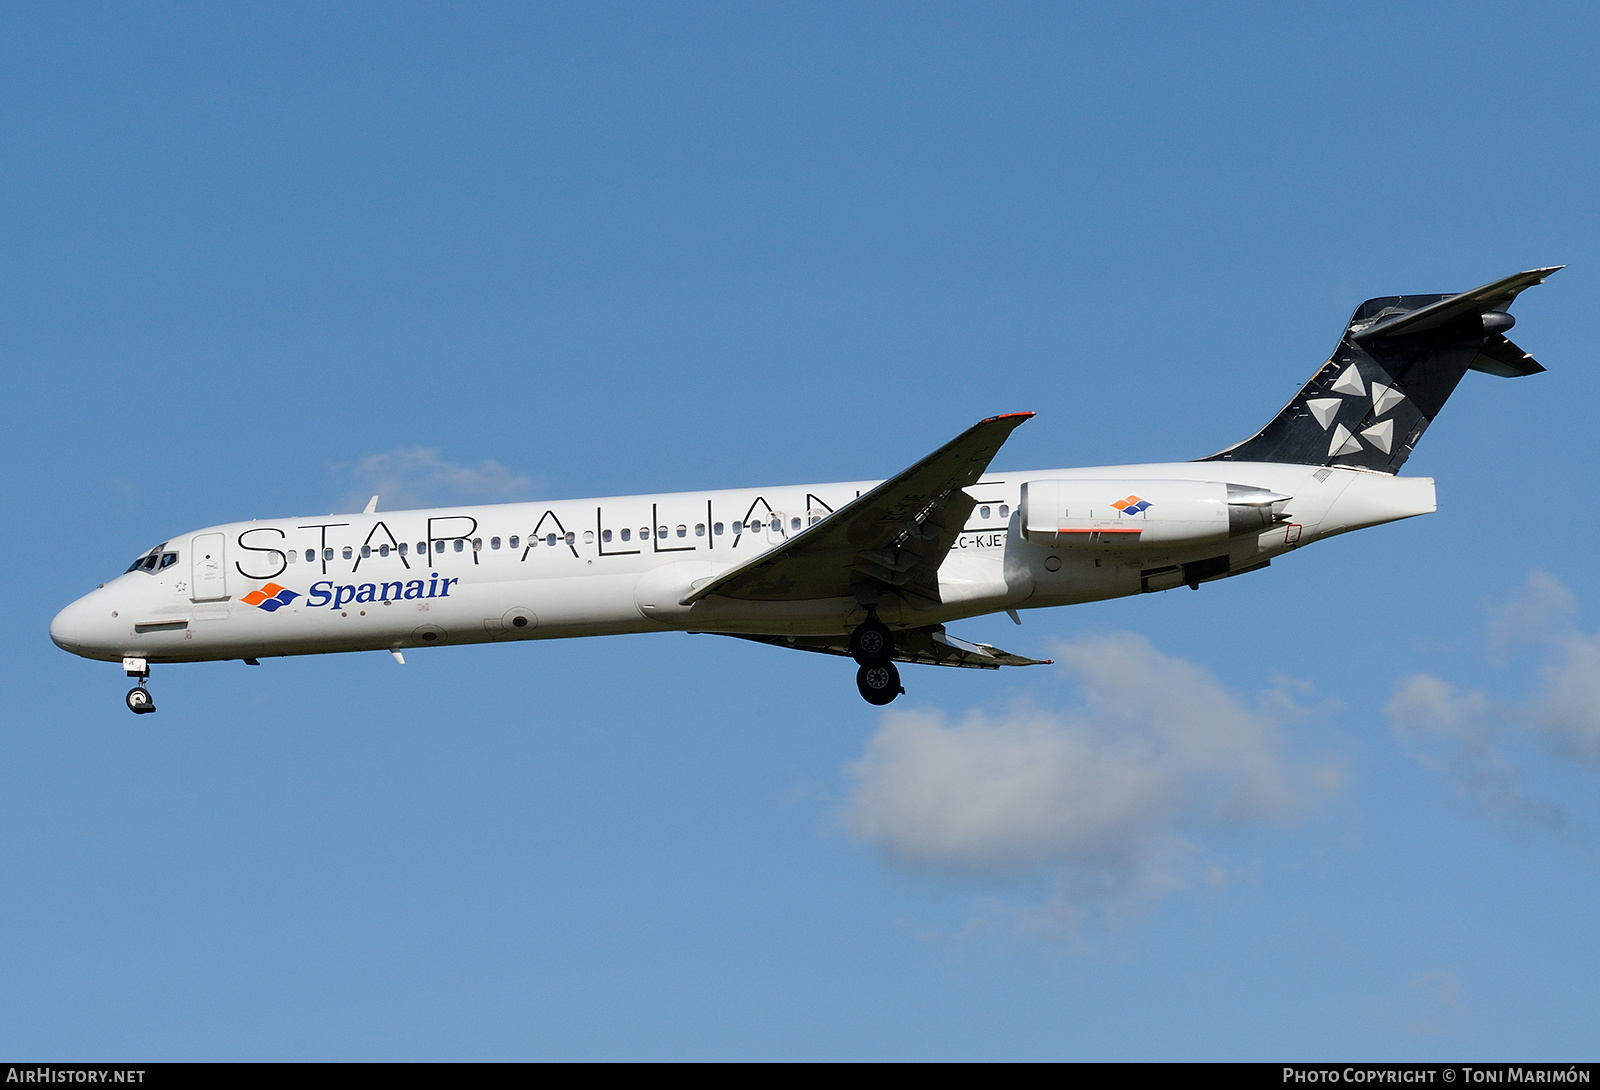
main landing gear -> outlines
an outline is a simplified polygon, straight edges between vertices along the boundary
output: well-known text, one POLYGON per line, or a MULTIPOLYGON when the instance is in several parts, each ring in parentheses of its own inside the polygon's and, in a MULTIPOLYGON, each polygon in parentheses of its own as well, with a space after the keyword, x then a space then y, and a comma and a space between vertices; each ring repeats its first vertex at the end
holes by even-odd
POLYGON ((128 676, 137 678, 137 685, 126 694, 125 702, 129 710, 137 714, 151 713, 156 710, 153 698, 146 686, 149 675, 149 669, 146 660, 139 658, 124 658, 123 663, 125 672, 128 676))
POLYGON ((868 618, 851 633, 849 644, 851 656, 858 664, 857 683, 859 692, 867 702, 876 706, 887 705, 903 692, 898 670, 892 659, 894 651, 893 636, 889 629, 879 621, 872 612, 868 618))

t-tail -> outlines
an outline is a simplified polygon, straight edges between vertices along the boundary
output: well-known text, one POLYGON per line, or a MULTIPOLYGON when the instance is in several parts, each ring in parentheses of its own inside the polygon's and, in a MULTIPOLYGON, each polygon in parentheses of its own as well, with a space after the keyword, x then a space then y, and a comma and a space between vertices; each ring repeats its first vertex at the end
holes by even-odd
POLYGON ((1356 309, 1333 355, 1286 407, 1254 437, 1204 459, 1337 466, 1396 474, 1468 369, 1504 377, 1526 376, 1546 370, 1503 334, 1515 324, 1507 309, 1522 290, 1540 283, 1563 266, 1525 271, 1462 294, 1401 296, 1370 299, 1356 309))

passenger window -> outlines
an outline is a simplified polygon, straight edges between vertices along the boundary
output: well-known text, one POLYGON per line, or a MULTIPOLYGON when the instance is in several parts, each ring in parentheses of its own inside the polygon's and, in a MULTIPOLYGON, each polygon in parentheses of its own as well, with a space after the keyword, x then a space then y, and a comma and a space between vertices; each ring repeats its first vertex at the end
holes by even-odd
POLYGON ((348 546, 343 548, 342 554, 344 559, 352 559, 353 555, 352 547, 348 546))
POLYGON ((571 532, 567 532, 564 539, 566 544, 570 546, 575 544, 575 533, 571 532))
POLYGON ((630 540, 631 536, 631 528, 623 528, 620 532, 621 540, 625 542, 630 540))
POLYGON ((498 537, 492 537, 490 541, 490 546, 492 550, 499 550, 501 547, 501 539, 498 537))
POLYGON ((324 548, 323 561, 331 561, 334 557, 334 549, 331 547, 324 548))
POLYGON ((657 539, 665 539, 668 535, 668 528, 665 526, 661 526, 656 529, 657 539))
POLYGON ((685 524, 679 524, 676 528, 676 533, 679 538, 685 538, 687 535, 687 528, 685 524))
POLYGON ((639 536, 640 540, 646 540, 650 538, 650 531, 649 527, 641 527, 639 531, 639 536))
POLYGON ((404 542, 398 544, 398 554, 403 557, 407 555, 408 551, 408 544, 404 542))
POLYGON ((781 532, 782 528, 781 518, 773 517, 770 524, 770 529, 775 532, 781 532))
POLYGON ((992 510, 990 506, 985 505, 980 508, 980 517, 986 520, 991 518, 992 510))
POLYGON ((1007 518, 1009 514, 1009 509, 1008 505, 1002 504, 999 508, 999 514, 1001 518, 1007 518))
POLYGON ((607 529, 602 532, 602 543, 611 543, 613 534, 611 530, 607 529))
POLYGON ((379 553, 380 557, 388 557, 390 550, 390 546, 386 543, 379 546, 379 553))
POLYGON ((512 550, 518 548, 520 539, 518 535, 512 535, 509 539, 509 546, 512 550))
POLYGON ((545 541, 547 546, 555 546, 557 542, 557 535, 554 533, 547 533, 545 541))
POLYGON ((475 538, 473 541, 473 552, 481 552, 483 543, 481 538, 475 538))
POLYGON ((454 549, 457 553, 464 551, 465 544, 465 540, 459 538, 454 540, 454 549))
POLYGON ((713 525, 713 531, 714 535, 720 536, 724 534, 724 523, 718 522, 713 525))
POLYGON ((418 542, 416 546, 416 556, 421 557, 427 553, 427 543, 425 542, 418 542))
POLYGON ((594 541, 594 531, 584 531, 584 540, 585 544, 592 544, 594 541))
POLYGON ((706 533, 706 528, 705 524, 696 524, 695 533, 697 537, 704 537, 706 533))
POLYGON ((312 549, 306 549, 304 552, 304 558, 307 562, 311 562, 315 560, 315 551, 312 549))
POLYGON ((364 544, 361 548, 361 554, 363 559, 367 559, 371 557, 371 551, 370 546, 364 544))
POLYGON ((797 517, 791 519, 791 530, 797 531, 801 529, 801 519, 797 517))
POLYGON ((445 552, 445 543, 441 540, 435 540, 433 544, 433 552, 437 554, 445 552))
POLYGON ((297 562, 299 558, 299 554, 298 550, 289 550, 286 555, 289 563, 293 563, 297 562))

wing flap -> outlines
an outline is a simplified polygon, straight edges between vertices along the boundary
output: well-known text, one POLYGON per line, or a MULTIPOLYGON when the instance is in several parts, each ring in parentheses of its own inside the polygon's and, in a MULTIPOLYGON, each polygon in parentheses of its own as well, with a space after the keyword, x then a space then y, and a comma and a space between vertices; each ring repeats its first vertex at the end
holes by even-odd
MULTIPOLYGON (((941 624, 900 631, 895 634, 895 662, 979 669, 998 669, 1003 666, 1020 666, 1050 664, 1053 660, 1039 660, 1013 654, 984 643, 971 643, 949 635, 941 624)), ((846 657, 850 656, 847 636, 788 636, 726 633, 739 638, 781 647, 846 657)))

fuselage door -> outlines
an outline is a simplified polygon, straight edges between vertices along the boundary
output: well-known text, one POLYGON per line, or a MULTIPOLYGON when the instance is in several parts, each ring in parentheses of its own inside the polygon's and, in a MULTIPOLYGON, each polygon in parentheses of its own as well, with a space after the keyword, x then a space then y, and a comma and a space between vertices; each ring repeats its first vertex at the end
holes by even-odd
POLYGON ((199 602, 228 599, 225 559, 225 538, 222 533, 196 535, 192 545, 192 600, 199 602))

